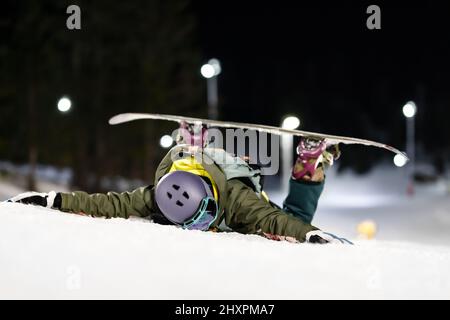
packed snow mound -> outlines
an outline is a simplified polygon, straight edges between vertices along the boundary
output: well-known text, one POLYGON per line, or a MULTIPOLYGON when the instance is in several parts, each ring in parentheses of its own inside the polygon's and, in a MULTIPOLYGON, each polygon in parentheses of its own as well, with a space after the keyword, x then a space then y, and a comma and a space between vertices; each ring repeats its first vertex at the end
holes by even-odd
POLYGON ((270 241, 258 236, 181 230, 175 227, 158 225, 142 219, 99 219, 68 214, 43 208, 3 202, 0 206, 0 299, 22 298, 103 299, 242 299, 415 298, 450 298, 450 248, 395 242, 358 242, 354 245, 317 245, 270 241))

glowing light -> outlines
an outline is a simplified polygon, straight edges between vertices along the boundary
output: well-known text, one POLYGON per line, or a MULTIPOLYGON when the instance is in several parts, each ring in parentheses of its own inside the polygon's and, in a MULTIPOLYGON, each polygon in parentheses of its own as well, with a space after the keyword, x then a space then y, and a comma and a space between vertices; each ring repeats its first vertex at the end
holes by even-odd
POLYGON ((206 64, 202 66, 200 71, 203 77, 207 78, 211 78, 215 76, 215 71, 213 66, 209 64, 206 64))
POLYGON ((394 156, 393 161, 395 165, 395 166, 399 167, 403 167, 407 162, 407 159, 403 156, 398 154, 394 156))
POLYGON ((221 66, 219 60, 215 59, 210 59, 207 64, 205 64, 201 67, 200 71, 203 77, 207 78, 211 78, 220 74, 222 69, 221 70, 221 66))
POLYGON ((282 128, 286 129, 293 130, 297 129, 300 125, 300 119, 297 117, 293 116, 289 116, 285 118, 282 123, 282 128))
POLYGON ((208 60, 208 64, 211 65, 214 69, 215 74, 213 75, 215 76, 219 75, 221 72, 221 65, 218 59, 213 59, 215 58, 208 60))
POLYGON ((172 137, 168 135, 165 135, 161 137, 160 142, 161 147, 166 148, 166 149, 171 147, 174 141, 172 137))
POLYGON ((410 118, 414 117, 417 111, 417 108, 415 103, 411 101, 404 105, 403 109, 403 113, 405 117, 410 118))
POLYGON ((58 101, 57 106, 58 110, 61 112, 68 112, 71 108, 72 103, 70 99, 66 97, 63 97, 58 101))

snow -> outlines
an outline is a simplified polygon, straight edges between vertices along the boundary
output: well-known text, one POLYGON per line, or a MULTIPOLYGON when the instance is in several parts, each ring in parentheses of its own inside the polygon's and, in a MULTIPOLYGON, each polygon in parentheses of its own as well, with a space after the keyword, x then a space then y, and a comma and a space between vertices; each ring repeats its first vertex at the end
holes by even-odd
MULTIPOLYGON (((61 185, 68 185, 72 179, 73 173, 71 169, 67 168, 57 168, 53 166, 47 165, 38 164, 35 171, 36 177, 39 180, 44 180, 51 183, 61 185)), ((4 161, 0 160, 0 171, 14 176, 26 176, 30 173, 31 169, 28 164, 24 164, 20 165, 14 164, 8 161, 4 161)))
POLYGON ((0 180, 0 201, 5 200, 8 198, 18 194, 22 192, 24 192, 24 190, 10 183, 4 183, 6 182, 0 180))
POLYGON ((0 207, 0 299, 26 298, 57 299, 241 299, 390 298, 450 298, 450 248, 397 242, 377 241, 359 241, 354 246, 297 244, 271 241, 257 236, 247 236, 233 233, 223 234, 181 230, 171 226, 161 226, 142 219, 125 220, 121 219, 106 220, 67 214, 43 208, 4 203, 0 207))
MULTIPOLYGON (((367 175, 357 175, 349 171, 338 175, 335 169, 328 171, 325 189, 319 203, 318 209, 313 224, 323 229, 352 239, 358 236, 356 230, 358 223, 367 220, 375 221, 378 228, 377 239, 396 241, 402 241, 450 246, 450 202, 449 183, 443 179, 439 180, 434 183, 416 185, 414 197, 407 195, 406 191, 408 183, 404 169, 399 169, 391 165, 385 164, 377 167, 367 175)), ((284 195, 276 192, 268 192, 271 199, 278 204, 282 203, 284 195)))
MULTIPOLYGON (((418 187, 414 197, 405 196, 406 181, 403 172, 387 167, 380 167, 367 176, 357 176, 349 172, 339 176, 333 170, 328 173, 327 188, 321 201, 315 221, 317 226, 355 241, 355 245, 317 245, 270 241, 257 236, 228 233, 210 233, 182 230, 172 226, 161 226, 144 219, 101 219, 69 214, 38 207, 0 202, 0 299, 30 298, 51 299, 292 299, 450 299, 450 198, 444 181, 418 187), (356 230, 357 223, 367 219, 373 219, 378 226, 377 240, 358 240, 356 230)), ((0 181, 0 195, 3 199, 21 190, 0 181)), ((275 200, 282 201, 282 195, 271 192, 275 200)))

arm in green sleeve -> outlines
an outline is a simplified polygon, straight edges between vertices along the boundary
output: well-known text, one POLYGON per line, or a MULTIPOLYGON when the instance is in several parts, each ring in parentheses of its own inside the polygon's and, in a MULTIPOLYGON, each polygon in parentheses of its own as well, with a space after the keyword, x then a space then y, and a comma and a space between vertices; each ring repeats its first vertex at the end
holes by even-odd
POLYGON ((97 217, 101 217, 114 218, 118 217, 123 218, 128 218, 131 216, 137 216, 142 217, 149 216, 153 211, 153 192, 151 187, 142 187, 131 192, 118 193, 112 192, 105 194, 89 194, 80 191, 69 193, 61 193, 62 201, 61 210, 76 213, 82 213, 97 217))
POLYGON ((235 231, 247 234, 260 234, 264 233, 274 235, 288 237, 292 237, 301 242, 305 242, 306 233, 318 229, 311 225, 279 209, 272 207, 269 203, 262 199, 258 198, 254 191, 238 180, 232 180, 228 182, 229 186, 227 205, 225 209, 226 221, 227 225, 235 231))

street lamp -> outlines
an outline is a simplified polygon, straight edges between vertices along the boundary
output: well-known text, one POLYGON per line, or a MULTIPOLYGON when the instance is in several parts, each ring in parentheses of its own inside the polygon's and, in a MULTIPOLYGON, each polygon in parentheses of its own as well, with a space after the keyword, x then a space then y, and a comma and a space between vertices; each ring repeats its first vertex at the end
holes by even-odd
POLYGON ((413 118, 415 115, 417 111, 417 108, 415 103, 411 101, 407 103, 406 103, 403 108, 402 110, 405 117, 408 118, 413 118))
POLYGON ((208 79, 213 77, 215 75, 215 71, 212 65, 208 64, 206 64, 202 66, 200 71, 203 77, 208 79))
POLYGON ((294 116, 289 116, 285 118, 282 123, 282 128, 285 129, 293 130, 297 129, 300 125, 300 119, 294 116))
POLYGON ((394 164, 398 167, 402 167, 407 163, 407 159, 402 155, 396 154, 393 159, 394 164))
MULTIPOLYGON (((291 175, 291 171, 293 163, 293 135, 287 134, 283 134, 281 137, 281 142, 282 164, 282 189, 286 192, 288 188, 288 182, 291 175)), ((286 116, 283 120, 281 125, 283 129, 296 130, 300 125, 300 118, 293 116, 286 116)))
POLYGON ((211 119, 218 119, 218 90, 217 77, 221 72, 221 66, 219 60, 215 59, 210 59, 207 64, 205 64, 201 67, 200 72, 203 77, 207 79, 207 90, 208 112, 208 117, 211 119))
POLYGON ((160 142, 161 147, 167 149, 171 147, 174 141, 173 138, 169 135, 165 135, 161 137, 160 142))
POLYGON ((417 106, 413 101, 409 101, 404 105, 402 110, 404 115, 406 119, 406 131, 407 141, 406 145, 407 153, 410 159, 410 163, 408 167, 408 177, 409 181, 407 191, 410 195, 414 193, 414 182, 415 160, 415 116, 417 112, 417 106))
POLYGON ((60 98, 57 104, 57 107, 59 111, 64 113, 69 111, 71 108, 72 104, 71 100, 67 97, 63 97, 61 98, 60 98))

